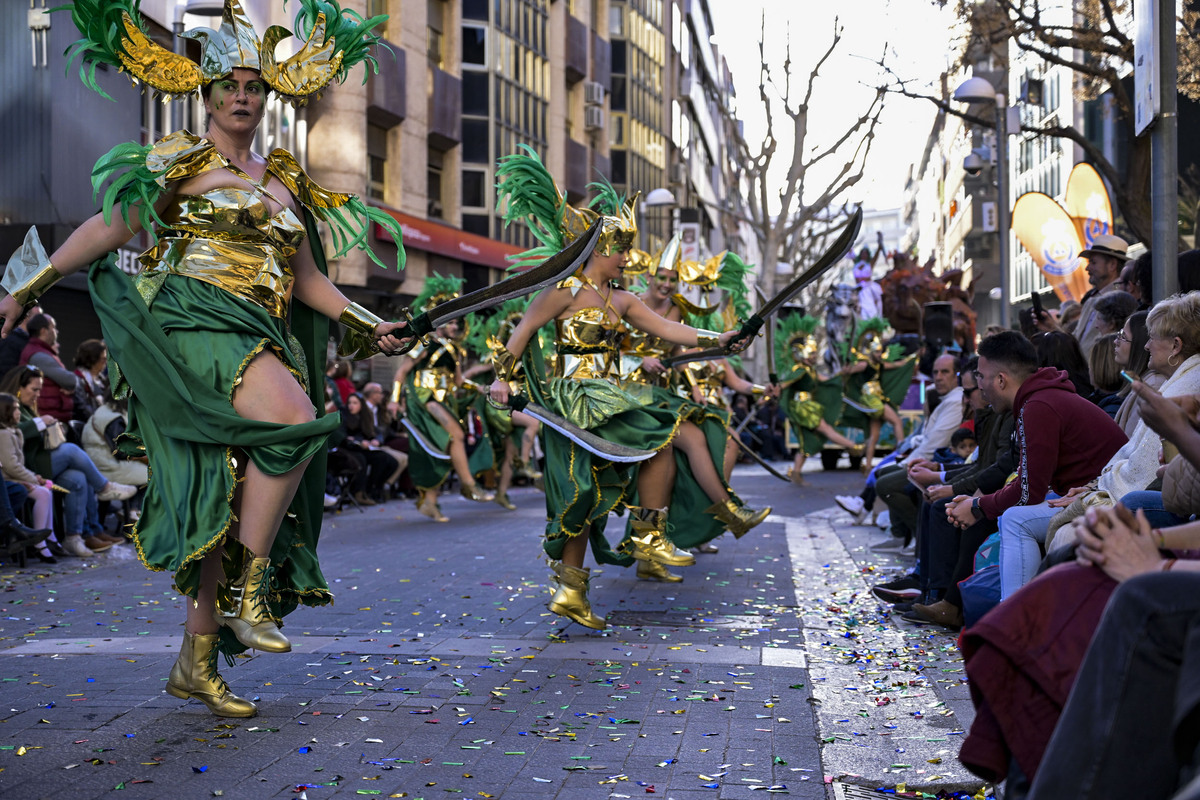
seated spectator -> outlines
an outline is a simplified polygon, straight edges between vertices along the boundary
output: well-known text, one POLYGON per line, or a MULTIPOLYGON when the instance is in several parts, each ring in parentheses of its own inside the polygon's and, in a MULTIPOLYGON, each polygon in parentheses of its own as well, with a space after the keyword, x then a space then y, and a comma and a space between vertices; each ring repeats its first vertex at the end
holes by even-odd
POLYGON ((1039 367, 1048 367, 1064 371, 1081 398, 1091 396, 1093 389, 1088 378, 1088 364, 1087 359, 1074 337, 1062 331, 1049 331, 1035 333, 1031 338, 1039 359, 1039 367))
POLYGON ((338 359, 330 363, 327 373, 339 391, 335 401, 339 408, 344 408, 349 396, 357 391, 351 377, 352 368, 350 362, 344 359, 338 359))
MULTIPOLYGON (((9 394, 0 393, 0 468, 6 482, 15 482, 21 484, 32 504, 31 517, 31 528, 53 530, 53 500, 49 481, 29 469, 24 462, 24 439, 18 426, 21 418, 20 408, 16 398, 9 394)), ((45 542, 36 545, 36 555, 44 563, 57 563, 45 542)))
POLYGON ((74 397, 78 381, 74 373, 66 368, 59 356, 58 330, 54 318, 47 314, 42 314, 29 320, 27 327, 30 337, 18 360, 20 365, 30 365, 38 369, 46 379, 40 400, 40 413, 63 423, 73 420, 74 397))
MULTIPOLYGON (((1149 368, 1149 351, 1145 348, 1150 335, 1146 326, 1147 311, 1137 311, 1128 318, 1124 327, 1114 341, 1114 359, 1118 368, 1154 389, 1159 389, 1166 377, 1149 368)), ((1132 434, 1139 420, 1137 410, 1137 397, 1132 391, 1131 386, 1127 381, 1119 393, 1122 398, 1122 403, 1114 418, 1128 436, 1132 434)))
POLYGON ((1120 373, 1121 368, 1116 361, 1116 342, 1118 334, 1105 334, 1098 339, 1089 358, 1089 381, 1093 388, 1093 393, 1087 397, 1114 419, 1121 406, 1123 399, 1119 393, 1123 387, 1128 385, 1123 379, 1120 373))
POLYGON ((981 497, 957 496, 946 512, 963 529, 985 519, 998 520, 1001 537, 1000 575, 1002 597, 1007 597, 1032 577, 1042 557, 1040 548, 1049 522, 1057 511, 1045 503, 1048 492, 1064 493, 1084 476, 1087 481, 1094 479, 1127 437, 1104 412, 1077 394, 1065 373, 1052 367, 1038 367, 1038 356, 1031 343, 1017 332, 1004 332, 981 342, 976 379, 991 407, 998 411, 1014 411, 1017 477, 999 490, 981 497))
POLYGON ((1064 302, 1060 305, 1059 310, 1058 324, 1065 332, 1073 334, 1081 315, 1082 309, 1082 305, 1076 301, 1072 300, 1064 302))
POLYGON ((931 460, 942 467, 955 466, 965 464, 967 460, 973 453, 976 447, 976 440, 973 428, 961 427, 951 437, 950 444, 944 448, 937 448, 931 460))
POLYGON ((1147 310, 1151 307, 1152 289, 1152 257, 1150 251, 1145 251, 1136 259, 1126 263, 1116 284, 1117 288, 1130 294, 1137 302, 1137 310, 1147 310))
POLYGON ((83 450, 76 445, 64 442, 50 449, 46 447, 45 431, 59 422, 53 416, 39 414, 39 399, 42 392, 44 379, 40 370, 31 365, 14 368, 0 383, 0 391, 16 396, 21 410, 20 430, 24 438, 25 463, 36 473, 64 487, 69 493, 64 496, 63 526, 66 532, 61 546, 70 555, 89 557, 126 540, 105 533, 98 523, 98 500, 129 500, 137 493, 136 487, 106 480, 83 450))
POLYGON ((1112 291, 1098 297, 1095 304, 1096 314, 1096 325, 1099 335, 1111 334, 1121 330, 1129 315, 1138 309, 1138 301, 1133 295, 1126 291, 1112 291))
POLYGON ((379 442, 378 449, 390 456, 396 463, 395 469, 384 479, 384 487, 393 490, 397 487, 399 477, 407 469, 408 455, 406 451, 392 448, 389 443, 395 419, 394 412, 390 409, 381 384, 374 382, 368 382, 361 393, 365 404, 363 415, 370 421, 371 438, 379 442))
POLYGON ((78 379, 74 399, 73 419, 86 422, 92 415, 104 400, 108 389, 106 374, 108 356, 105 343, 98 339, 89 339, 79 344, 74 359, 74 373, 78 379))
POLYGON ((340 448, 352 454, 356 452, 366 468, 356 482, 357 486, 353 498, 361 505, 371 506, 376 504, 374 497, 382 497, 383 489, 388 477, 399 471, 397 460, 382 451, 362 395, 354 393, 347 398, 346 409, 342 415, 342 426, 345 436, 340 448))
POLYGON ((141 488, 148 484, 148 466, 146 461, 131 459, 118 451, 117 437, 124 433, 128 425, 127 410, 127 400, 109 398, 104 401, 85 425, 82 436, 83 447, 98 469, 108 480, 141 488))

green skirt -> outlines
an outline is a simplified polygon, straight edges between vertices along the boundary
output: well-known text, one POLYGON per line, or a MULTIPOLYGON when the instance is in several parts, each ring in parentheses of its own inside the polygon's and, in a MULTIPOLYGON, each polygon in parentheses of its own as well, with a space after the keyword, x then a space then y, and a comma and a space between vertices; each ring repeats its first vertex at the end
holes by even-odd
MULTIPOLYGON (((687 455, 677 448, 674 453, 676 475, 668 512, 668 537, 676 546, 686 549, 711 541, 725 533, 725 526, 705 510, 714 504, 697 482, 687 455)), ((699 404, 681 397, 663 388, 653 387, 653 405, 668 411, 677 419, 697 425, 705 436, 708 454, 729 495, 740 503, 740 500, 723 478, 724 455, 728 436, 729 412, 712 406, 699 404)), ((632 534, 631 521, 627 521, 624 545, 632 534)), ((629 504, 639 505, 635 490, 629 504)), ((636 470, 633 483, 636 488, 636 470)))
MULTIPOLYGON (((473 410, 484 422, 482 440, 467 444, 469 468, 474 476, 493 467, 492 442, 486 419, 485 398, 477 392, 470 391, 462 397, 447 396, 442 405, 464 426, 469 411, 473 410)), ((450 435, 429 411, 426 404, 435 402, 431 390, 415 386, 411 373, 405 381, 404 391, 407 422, 420 432, 421 436, 439 452, 448 454, 450 435)), ((412 441, 409 450, 408 472, 415 486, 422 491, 438 489, 453 470, 450 460, 434 457, 416 441, 412 441)))
MULTIPOLYGON (((245 369, 264 350, 278 358, 308 391, 323 364, 310 364, 283 321, 269 316, 264 309, 205 282, 178 275, 167 275, 148 303, 111 259, 94 263, 90 276, 92 296, 118 377, 117 386, 128 385, 130 423, 121 447, 148 456, 150 477, 140 518, 132 534, 139 558, 151 570, 174 570, 177 590, 193 598, 200 588, 200 559, 224 545, 226 586, 239 574, 246 550, 227 534, 236 519, 232 502, 248 457, 266 474, 280 475, 311 459, 301 484, 280 527, 269 557, 274 567, 269 598, 272 613, 281 618, 301 604, 320 605, 333 601, 315 553, 321 522, 327 436, 338 428, 338 415, 324 416, 323 404, 315 406, 318 419, 305 424, 280 424, 244 419, 234 411, 231 399, 245 369)), ((224 628, 220 648, 229 654, 245 648, 224 628)), ((316 390, 324 391, 318 376, 316 390)), ((319 340, 320 333, 305 338, 319 340)))
MULTIPOLYGON (((612 548, 604 534, 608 514, 619 508, 630 486, 634 465, 609 461, 593 454, 547 426, 542 426, 546 466, 544 473, 547 513, 544 552, 553 559, 561 559, 567 540, 588 531, 593 555, 597 562, 625 566, 632 564, 633 558, 612 548)), ((681 422, 671 411, 640 400, 607 381, 595 379, 581 380, 550 379, 543 401, 550 410, 611 442, 649 450, 660 450, 671 443, 681 422)))
POLYGON ((842 382, 838 376, 825 380, 815 379, 807 374, 786 387, 782 397, 783 407, 795 431, 804 455, 811 456, 821 452, 827 440, 815 430, 822 420, 836 428, 843 413, 842 382), (808 392, 811 399, 803 400, 797 396, 802 392, 808 392))

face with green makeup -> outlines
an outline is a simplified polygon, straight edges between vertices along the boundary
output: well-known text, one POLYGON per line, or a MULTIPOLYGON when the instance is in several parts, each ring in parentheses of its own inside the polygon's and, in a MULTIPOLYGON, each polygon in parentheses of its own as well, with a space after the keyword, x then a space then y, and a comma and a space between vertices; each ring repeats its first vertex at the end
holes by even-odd
POLYGON ((256 71, 236 67, 230 74, 211 83, 204 99, 205 109, 209 115, 210 125, 232 134, 253 134, 264 115, 268 87, 256 71))

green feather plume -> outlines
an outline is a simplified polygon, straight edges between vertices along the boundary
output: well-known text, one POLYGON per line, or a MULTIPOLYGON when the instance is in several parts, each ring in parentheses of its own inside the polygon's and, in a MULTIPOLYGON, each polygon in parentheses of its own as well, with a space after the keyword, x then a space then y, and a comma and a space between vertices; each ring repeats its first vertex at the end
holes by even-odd
MULTIPOLYGON (((334 39, 337 47, 342 53, 342 62, 336 77, 339 83, 344 82, 350 69, 361 63, 365 63, 373 74, 378 74, 378 62, 371 50, 377 46, 388 47, 381 44, 381 36, 373 30, 388 20, 387 14, 366 18, 351 9, 343 9, 336 0, 300 0, 301 6, 294 20, 295 35, 303 41, 307 41, 316 23, 318 15, 324 13, 326 22, 324 42, 334 39)), ((368 75, 364 69, 363 83, 367 83, 368 75)))
POLYGON ((156 238, 152 223, 163 224, 154 207, 164 191, 155 174, 146 167, 146 157, 154 145, 142 146, 129 141, 116 146, 98 160, 93 168, 92 174, 93 200, 97 197, 104 182, 112 180, 103 197, 102 210, 105 224, 111 224, 113 207, 118 205, 126 226, 130 226, 130 212, 135 210, 143 231, 147 231, 151 238, 156 238))
POLYGON ((722 259, 720 272, 715 283, 716 287, 725 291, 730 299, 730 305, 739 320, 747 320, 753 313, 749 302, 746 284, 746 278, 752 268, 733 252, 727 251, 722 259))
POLYGON ((332 258, 340 258, 355 248, 365 251, 372 261, 382 268, 389 268, 374 253, 367 242, 372 223, 376 223, 389 232, 397 247, 397 270, 403 270, 407 261, 403 243, 403 230, 397 221, 383 210, 367 205, 358 195, 352 195, 346 203, 338 207, 309 207, 313 214, 329 225, 329 234, 335 249, 332 258))
POLYGON ((600 175, 598 180, 588 184, 588 188, 596 192, 597 196, 591 200, 588 207, 600 214, 606 216, 619 216, 627 200, 623 193, 619 193, 605 176, 600 175))
POLYGON ((513 269, 538 263, 561 250, 564 244, 561 232, 566 206, 551 175, 538 155, 530 146, 521 144, 520 148, 528 154, 511 154, 500 159, 496 172, 497 182, 497 207, 503 206, 505 227, 517 220, 524 220, 541 245, 511 257, 513 269))
POLYGON ((140 0, 76 0, 72 3, 52 9, 53 12, 69 11, 74 24, 82 36, 64 51, 67 58, 67 74, 79 61, 79 75, 85 86, 109 100, 114 100, 96 83, 95 74, 100 64, 120 71, 123 67, 118 54, 125 52, 122 45, 124 27, 122 15, 126 12, 144 32, 145 23, 140 13, 140 0))
POLYGON ((445 276, 435 272, 427 276, 421 292, 415 300, 412 307, 418 311, 423 312, 428 310, 427 306, 432 298, 440 294, 452 295, 461 293, 462 288, 465 283, 465 279, 455 276, 445 276))
POLYGON ((780 365, 792 363, 791 342, 800 335, 807 337, 812 336, 820 324, 820 320, 814 316, 792 313, 781 319, 777 319, 775 331, 775 364, 780 365))
POLYGON ((467 345, 481 358, 491 353, 492 348, 488 340, 499 340, 503 342, 509 332, 502 330, 506 320, 515 315, 523 314, 528 307, 530 301, 528 297, 510 298, 498 307, 490 309, 493 313, 487 316, 481 315, 476 320, 476 324, 472 325, 467 337, 467 345))

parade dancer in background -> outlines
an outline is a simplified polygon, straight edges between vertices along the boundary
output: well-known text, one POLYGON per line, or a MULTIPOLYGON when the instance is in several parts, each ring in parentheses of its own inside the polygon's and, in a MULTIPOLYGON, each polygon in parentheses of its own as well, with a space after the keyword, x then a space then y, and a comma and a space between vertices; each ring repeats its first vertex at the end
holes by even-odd
POLYGON ((860 322, 856 328, 854 344, 849 353, 851 361, 842 370, 845 380, 844 401, 849 408, 843 410, 843 421, 852 421, 855 416, 865 417, 867 436, 861 471, 867 475, 872 467, 875 451, 884 421, 892 425, 897 446, 904 437, 903 425, 897 409, 904 399, 916 368, 916 356, 903 356, 899 344, 884 348, 883 335, 888 327, 888 322, 879 316, 860 322))
POLYGON ((628 465, 599 457, 560 430, 544 429, 545 483, 548 520, 543 550, 552 558, 556 588, 549 610, 591 628, 604 629, 606 622, 592 611, 588 595, 589 569, 582 567, 589 542, 597 562, 627 566, 634 559, 674 566, 693 565, 694 557, 674 545, 666 536, 671 478, 675 468, 673 443, 686 451, 692 463, 709 458, 702 441, 679 437, 680 420, 667 409, 647 404, 622 389, 615 380, 623 320, 649 334, 684 346, 724 346, 733 340, 735 332, 719 335, 670 321, 649 310, 634 294, 617 287, 637 235, 634 200, 618 196, 608 183, 591 185, 601 193, 589 209, 578 210, 568 205, 537 155, 526 147, 528 154, 505 157, 498 170, 500 198, 508 220, 526 219, 543 246, 523 255, 530 261, 578 237, 597 216, 603 224, 600 242, 577 275, 539 293, 495 361, 500 370, 490 392, 494 403, 508 404, 514 367, 524 356, 529 397, 583 430, 590 431, 610 443, 656 453, 638 467, 637 488, 640 506, 630 507, 634 531, 618 554, 603 537, 607 516, 621 504, 629 487, 628 465), (543 378, 538 347, 529 347, 539 329, 552 321, 555 327, 555 352, 548 378, 543 378))
MULTIPOLYGON (((464 385, 463 364, 467 356, 462 327, 472 323, 468 320, 454 320, 438 329, 404 357, 393 379, 402 387, 404 423, 410 434, 409 473, 419 493, 418 506, 420 513, 437 522, 448 522, 438 503, 440 488, 452 471, 458 476, 462 497, 477 502, 493 502, 495 496, 479 487, 475 476, 493 467, 491 440, 485 425, 483 396, 476 387, 464 385)), ((421 293, 414 302, 414 308, 423 311, 458 296, 464 281, 460 278, 435 274, 427 277, 421 293)))
POLYGON ((820 359, 816 342, 813 335, 820 322, 816 317, 793 314, 778 321, 775 337, 776 364, 782 366, 790 364, 781 374, 782 399, 784 410, 796 432, 799 445, 789 475, 794 483, 803 485, 802 471, 807 458, 820 452, 827 440, 845 449, 852 455, 861 455, 863 447, 849 440, 834 428, 840 418, 842 409, 842 379, 839 374, 823 378, 817 373, 817 363, 820 359))
POLYGON ((264 157, 251 150, 269 91, 301 104, 370 55, 382 17, 364 21, 356 15, 324 17, 325 4, 301 0, 296 29, 315 40, 290 59, 277 63, 273 46, 263 46, 237 0, 226 0, 220 29, 185 33, 200 42, 200 64, 153 44, 133 0, 78 0, 70 12, 84 38, 73 46, 84 82, 93 90, 96 66, 118 69, 157 91, 177 95, 200 91, 209 120, 205 138, 181 130, 152 145, 122 144, 100 160, 92 176, 97 188, 112 178, 101 212, 85 222, 46 260, 35 233, 6 275, 0 311, 6 336, 28 305, 60 279, 90 266, 89 287, 108 348, 115 395, 129 397, 129 426, 123 441, 129 453, 147 457, 151 478, 133 537, 140 560, 153 570, 171 570, 187 609, 183 646, 164 687, 175 697, 199 699, 219 717, 253 717, 257 706, 233 693, 217 671, 218 648, 228 656, 249 647, 273 653, 291 650, 280 621, 299 604, 318 605, 332 601, 316 557, 325 475, 326 438, 339 424, 338 415, 324 415, 323 378, 329 319, 339 319, 349 330, 341 352, 361 356, 400 349, 403 324, 386 322, 345 298, 326 276, 316 220, 327 223, 338 255, 364 243, 370 223, 385 225, 399 243, 399 225, 354 196, 328 191, 312 182, 291 154, 279 149, 264 157), (155 243, 140 257, 143 269, 134 282, 117 266, 114 251, 144 229, 155 243))

